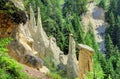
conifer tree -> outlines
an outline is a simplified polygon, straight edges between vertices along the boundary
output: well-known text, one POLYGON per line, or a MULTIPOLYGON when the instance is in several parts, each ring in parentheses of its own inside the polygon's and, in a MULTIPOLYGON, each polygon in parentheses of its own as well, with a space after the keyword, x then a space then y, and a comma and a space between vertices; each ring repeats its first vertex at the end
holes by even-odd
POLYGON ((119 51, 120 49, 120 15, 117 20, 117 26, 116 33, 117 33, 116 36, 117 44, 119 51))
POLYGON ((115 20, 114 13, 112 11, 110 14, 110 19, 109 23, 113 26, 115 25, 115 20))
POLYGON ((106 57, 109 58, 110 58, 110 56, 113 52, 114 54, 114 46, 112 42, 111 38, 109 34, 107 34, 105 38, 105 43, 106 53, 106 57))
POLYGON ((76 36, 75 34, 75 36, 77 40, 76 41, 80 43, 84 43, 84 39, 83 41, 84 37, 84 34, 82 26, 83 26, 81 22, 80 23, 80 19, 77 15, 76 13, 75 15, 74 13, 72 22, 73 28, 75 31, 76 36))
POLYGON ((120 77, 120 71, 119 73, 120 67, 120 55, 117 61, 117 64, 115 76, 115 79, 119 79, 120 77))
POLYGON ((101 0, 98 6, 99 6, 104 9, 106 8, 105 4, 105 0, 101 0))
POLYGON ((66 16, 71 16, 75 14, 73 13, 75 13, 80 16, 81 14, 87 11, 86 4, 87 6, 87 0, 65 0, 65 3, 63 9, 63 14, 66 18, 66 16))
POLYGON ((110 26, 106 29, 106 33, 108 33, 109 34, 114 45, 118 44, 117 43, 117 38, 116 40, 117 35, 116 37, 117 33, 116 29, 117 30, 116 22, 113 12, 111 12, 109 16, 110 16, 109 20, 110 26))
POLYGON ((110 3, 109 12, 113 12, 116 18, 117 12, 117 7, 118 5, 117 4, 118 0, 110 0, 110 3))

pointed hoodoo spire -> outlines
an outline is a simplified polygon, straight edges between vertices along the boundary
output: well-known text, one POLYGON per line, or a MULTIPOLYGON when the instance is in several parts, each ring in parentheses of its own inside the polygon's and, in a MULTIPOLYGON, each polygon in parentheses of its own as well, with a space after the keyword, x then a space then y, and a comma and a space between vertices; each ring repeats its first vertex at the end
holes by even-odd
POLYGON ((75 42, 73 38, 73 34, 70 34, 69 37, 69 54, 74 54, 76 52, 75 49, 75 42))
POLYGON ((25 10, 25 8, 23 4, 23 0, 10 0, 13 4, 14 2, 14 5, 18 8, 22 10, 25 10))
POLYGON ((46 52, 46 48, 48 48, 49 44, 48 38, 42 26, 41 18, 40 13, 40 9, 38 6, 38 13, 37 20, 37 24, 36 29, 37 27, 35 34, 33 36, 34 41, 35 39, 35 44, 34 45, 36 50, 40 52, 42 52, 40 53, 44 55, 46 52))
POLYGON ((40 37, 43 42, 46 47, 49 45, 45 45, 46 44, 50 44, 45 42, 49 41, 48 40, 48 37, 45 32, 42 26, 41 17, 40 12, 40 8, 38 6, 38 14, 37 27, 37 32, 35 33, 39 34, 40 37))
POLYGON ((41 17, 40 12, 40 8, 38 6, 38 15, 37 26, 41 26, 42 27, 41 17))
POLYGON ((29 28, 33 34, 35 31, 36 22, 34 12, 31 5, 30 6, 30 19, 29 24, 29 28))
POLYGON ((69 37, 69 50, 67 64, 67 72, 69 79, 73 79, 77 77, 78 75, 78 65, 77 58, 75 52, 76 54, 75 48, 76 50, 75 44, 74 37, 73 39, 73 34, 70 34, 69 37))
POLYGON ((41 17, 40 12, 40 8, 38 6, 38 11, 37 24, 37 33, 40 33, 38 32, 42 33, 44 31, 42 27, 41 17))

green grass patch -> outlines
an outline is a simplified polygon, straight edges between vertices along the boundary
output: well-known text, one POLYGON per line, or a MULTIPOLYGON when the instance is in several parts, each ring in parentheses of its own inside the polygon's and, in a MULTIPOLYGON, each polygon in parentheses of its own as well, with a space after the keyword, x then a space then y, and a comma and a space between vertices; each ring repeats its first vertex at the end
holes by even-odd
POLYGON ((47 75, 47 76, 53 79, 63 79, 61 76, 55 73, 50 73, 48 74, 47 75))

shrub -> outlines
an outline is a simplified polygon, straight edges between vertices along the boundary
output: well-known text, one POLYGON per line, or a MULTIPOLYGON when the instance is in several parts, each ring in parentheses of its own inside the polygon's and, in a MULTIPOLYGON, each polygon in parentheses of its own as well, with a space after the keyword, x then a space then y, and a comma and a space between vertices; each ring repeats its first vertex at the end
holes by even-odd
POLYGON ((27 77, 26 74, 22 72, 22 66, 13 59, 7 55, 9 54, 5 53, 7 52, 6 45, 9 44, 9 43, 11 39, 12 38, 3 38, 5 39, 0 39, 0 79, 29 79, 28 75, 27 77))

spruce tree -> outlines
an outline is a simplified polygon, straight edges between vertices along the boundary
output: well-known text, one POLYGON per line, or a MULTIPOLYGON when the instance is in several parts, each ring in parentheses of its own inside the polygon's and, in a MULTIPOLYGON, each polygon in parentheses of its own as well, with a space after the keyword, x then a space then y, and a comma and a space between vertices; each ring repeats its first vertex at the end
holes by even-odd
POLYGON ((101 0, 98 6, 104 9, 106 8, 105 1, 106 0, 101 0))
POLYGON ((117 61, 117 64, 115 76, 115 79, 119 79, 120 77, 120 71, 119 73, 120 69, 120 55, 117 61))
POLYGON ((105 44, 106 52, 105 53, 107 58, 110 58, 111 54, 114 53, 114 46, 112 42, 111 38, 109 34, 108 33, 105 37, 105 44))
POLYGON ((120 15, 117 20, 117 25, 116 34, 117 32, 116 36, 118 49, 120 50, 120 15))

